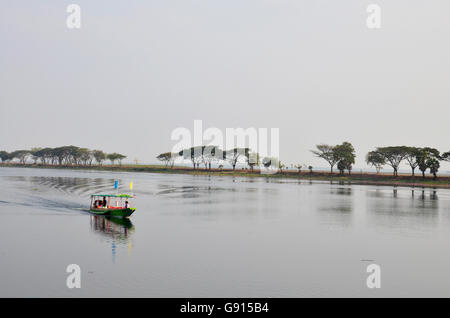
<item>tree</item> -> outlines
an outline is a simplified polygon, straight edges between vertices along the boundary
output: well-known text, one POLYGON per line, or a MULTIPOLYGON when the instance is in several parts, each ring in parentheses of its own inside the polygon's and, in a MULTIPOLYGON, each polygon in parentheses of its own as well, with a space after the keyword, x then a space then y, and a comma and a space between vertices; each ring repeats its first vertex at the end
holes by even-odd
POLYGON ((401 163, 406 157, 408 153, 408 147, 404 146, 391 146, 389 147, 378 147, 375 151, 377 152, 385 159, 386 163, 392 167, 394 171, 394 176, 398 176, 398 170, 399 166, 401 163))
POLYGON ((103 151, 99 150, 93 150, 93 156, 96 162, 101 166, 103 162, 103 161, 107 159, 107 156, 103 151))
POLYGON ((118 153, 114 153, 106 155, 107 159, 111 161, 112 165, 114 165, 115 161, 119 160, 119 165, 123 164, 122 163, 122 160, 126 158, 127 157, 123 155, 118 153))
POLYGON ((37 161, 41 158, 38 155, 39 151, 43 149, 41 148, 35 147, 37 148, 32 148, 30 152, 30 154, 33 160, 34 160, 34 164, 37 164, 37 161))
MULTIPOLYGON (((55 165, 57 164, 59 159, 57 155, 56 148, 45 148, 48 149, 48 153, 45 155, 44 153, 43 155, 46 159, 45 158, 46 162, 53 164, 51 165, 55 165)), ((41 150, 44 151, 46 150, 41 150)))
POLYGON ((328 162, 330 166, 330 170, 331 176, 333 173, 333 168, 339 160, 340 159, 336 156, 336 152, 334 150, 334 146, 329 145, 325 144, 318 144, 320 145, 316 145, 317 150, 312 150, 310 151, 318 157, 323 159, 328 162))
MULTIPOLYGON (((96 150, 92 151, 87 148, 81 148, 73 145, 71 146, 65 146, 53 148, 34 148, 31 150, 18 150, 8 154, 6 151, 0 151, 0 157, 1 161, 6 162, 17 158, 21 164, 26 164, 27 159, 31 157, 34 161, 36 165, 40 159, 41 164, 77 165, 91 165, 94 159, 101 165, 103 161, 108 157, 102 150, 96 150)), ((113 158, 113 163, 118 160, 120 164, 126 156, 114 152, 109 158, 113 158)))
POLYGON ((282 160, 278 161, 278 167, 280 171, 280 173, 282 173, 284 168, 285 168, 285 167, 284 163, 283 165, 281 161, 282 160))
POLYGON ((122 164, 122 160, 128 157, 122 154, 118 154, 116 155, 118 162, 119 160, 119 162, 120 167, 122 164))
POLYGON ((248 153, 247 162, 248 166, 249 166, 251 171, 255 170, 254 169, 254 166, 259 166, 260 164, 260 157, 259 153, 255 152, 251 152, 253 153, 248 153))
POLYGON ((67 164, 69 164, 70 157, 71 151, 70 146, 63 146, 61 147, 53 148, 52 155, 58 163, 60 165, 61 165, 65 162, 67 164))
POLYGON ((164 162, 166 167, 170 165, 171 169, 173 167, 174 161, 178 156, 179 155, 174 153, 168 152, 164 153, 163 153, 157 156, 156 158, 161 161, 164 162))
POLYGON ((58 162, 60 166, 61 165, 63 164, 70 165, 75 164, 75 165, 79 164, 79 160, 81 155, 80 148, 75 146, 61 146, 63 147, 58 147, 53 149, 53 155, 58 162))
POLYGON ((377 172, 377 174, 380 173, 381 170, 384 164, 385 165, 386 164, 385 157, 376 151, 372 151, 367 154, 366 159, 367 164, 374 166, 377 172))
POLYGON ((440 158, 440 153, 437 149, 428 147, 424 147, 426 148, 419 148, 416 154, 416 160, 418 164, 419 169, 422 173, 422 177, 425 178, 425 173, 428 168, 429 168, 428 161, 430 159, 436 159, 436 160, 440 158))
POLYGON ((79 161, 83 163, 85 166, 90 165, 92 165, 92 162, 94 158, 93 153, 92 151, 86 148, 79 148, 78 152, 79 156, 79 161))
POLYGON ((416 175, 415 174, 415 170, 418 166, 419 164, 417 161, 417 157, 419 150, 419 148, 413 147, 407 147, 406 150, 406 154, 405 158, 412 170, 412 176, 416 175))
POLYGON ((233 148, 235 149, 228 150, 226 153, 226 160, 232 165, 233 169, 234 171, 236 166, 236 165, 240 158, 244 156, 248 158, 250 149, 248 148, 233 148))
POLYGON ((224 159, 223 156, 224 158, 223 150, 221 150, 218 146, 208 145, 209 146, 204 146, 201 159, 203 163, 205 166, 205 168, 211 170, 211 166, 213 162, 219 162, 224 159))
POLYGON ((355 162, 355 157, 356 157, 354 148, 351 143, 347 142, 343 142, 341 145, 337 145, 333 147, 333 151, 335 159, 336 158, 338 158, 338 168, 340 171, 342 175, 346 169, 347 171, 348 169, 349 174, 351 174, 352 167, 355 162))
POLYGON ((196 169, 202 161, 203 159, 203 151, 205 147, 206 146, 196 146, 186 149, 185 149, 179 152, 179 156, 183 156, 184 159, 190 159, 193 165, 193 168, 196 169))
POLYGON ((106 158, 111 161, 111 163, 113 166, 116 160, 116 158, 114 154, 106 154, 106 158))
POLYGON ((53 149, 51 148, 42 148, 44 149, 40 149, 33 154, 33 156, 37 157, 41 162, 41 163, 45 165, 49 161, 50 161, 53 156, 53 149))
POLYGON ((448 152, 446 152, 442 154, 441 159, 445 161, 450 162, 450 151, 448 152))
POLYGON ((339 171, 341 174, 342 175, 343 175, 349 164, 349 163, 344 160, 340 160, 337 165, 337 167, 339 171))
POLYGON ((309 165, 308 168, 308 169, 310 172, 311 175, 313 172, 313 166, 309 165))
POLYGON ((25 164, 27 159, 30 154, 30 151, 26 150, 18 150, 11 153, 11 155, 12 159, 17 158, 21 164, 25 164))
POLYGON ((5 151, 0 151, 0 159, 2 162, 6 162, 11 160, 12 159, 11 154, 5 151))
POLYGON ((437 173, 440 167, 440 165, 439 161, 435 158, 429 158, 426 163, 430 170, 430 174, 431 172, 433 175, 433 179, 436 180, 437 178, 437 173))
POLYGON ((299 174, 301 174, 301 170, 303 166, 302 164, 298 164, 296 165, 295 166, 295 167, 298 171, 299 174))

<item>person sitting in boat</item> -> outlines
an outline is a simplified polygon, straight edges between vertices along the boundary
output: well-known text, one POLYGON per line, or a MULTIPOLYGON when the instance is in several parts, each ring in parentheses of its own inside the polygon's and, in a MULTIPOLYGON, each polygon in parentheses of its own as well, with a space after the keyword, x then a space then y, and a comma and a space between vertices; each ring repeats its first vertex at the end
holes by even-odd
POLYGON ((106 197, 103 197, 102 206, 102 207, 106 208, 107 206, 107 204, 106 197))
POLYGON ((130 207, 130 205, 128 201, 125 201, 125 209, 131 208, 130 207))
POLYGON ((95 200, 94 203, 94 208, 98 208, 99 206, 99 200, 95 200))

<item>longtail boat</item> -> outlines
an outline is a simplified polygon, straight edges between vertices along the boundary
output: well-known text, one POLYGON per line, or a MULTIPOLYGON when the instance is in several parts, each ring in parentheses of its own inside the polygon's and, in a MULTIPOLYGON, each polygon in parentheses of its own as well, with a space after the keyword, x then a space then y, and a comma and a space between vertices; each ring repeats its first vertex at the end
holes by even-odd
POLYGON ((126 218, 135 212, 136 208, 133 207, 132 200, 136 197, 131 195, 125 194, 92 194, 91 197, 90 209, 89 210, 92 214, 99 215, 115 217, 126 218))

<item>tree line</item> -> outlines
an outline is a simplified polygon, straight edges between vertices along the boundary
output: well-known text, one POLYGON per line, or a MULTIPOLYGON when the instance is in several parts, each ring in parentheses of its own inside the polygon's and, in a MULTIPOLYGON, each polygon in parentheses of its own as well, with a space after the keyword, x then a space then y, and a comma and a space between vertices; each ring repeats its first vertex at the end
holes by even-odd
MULTIPOLYGON (((211 163, 219 164, 219 168, 223 167, 222 163, 228 162, 235 169, 238 162, 244 162, 249 166, 252 171, 255 166, 263 165, 265 168, 275 165, 282 172, 285 165, 276 158, 270 158, 266 157, 260 160, 260 155, 248 148, 235 148, 225 151, 216 146, 198 146, 185 149, 177 153, 168 152, 160 154, 156 158, 161 161, 167 166, 173 167, 175 160, 179 158, 187 159, 191 161, 194 169, 198 169, 202 163, 206 169, 211 169, 211 163)), ((412 172, 412 176, 415 176, 415 169, 418 168, 422 173, 422 177, 425 178, 425 174, 428 169, 436 180, 441 161, 446 161, 450 162, 450 151, 441 154, 437 149, 428 147, 423 148, 407 146, 390 146, 388 147, 378 147, 366 155, 366 163, 374 167, 378 174, 385 165, 392 167, 394 176, 398 176, 398 170, 401 163, 406 162, 411 168, 412 172)), ((333 170, 336 166, 342 176, 347 170, 350 175, 356 158, 354 146, 349 142, 344 142, 338 145, 320 144, 316 145, 316 149, 311 151, 314 155, 326 161, 330 166, 330 173, 333 174, 333 170)), ((299 174, 305 165, 299 164, 294 166, 297 167, 299 174)), ((313 168, 310 164, 307 167, 311 173, 313 168)))
POLYGON ((206 169, 211 169, 211 165, 215 163, 222 167, 222 163, 227 162, 235 169, 238 162, 244 160, 252 170, 255 165, 259 165, 259 155, 251 152, 250 148, 235 148, 225 151, 216 146, 198 146, 182 150, 176 153, 168 152, 160 154, 156 158, 161 161, 167 166, 173 167, 175 159, 182 158, 191 161, 194 169, 198 169, 202 163, 206 169))
MULTIPOLYGON (((200 146, 192 147, 176 152, 167 152, 159 154, 156 158, 160 161, 164 163, 166 167, 173 167, 175 160, 182 158, 183 159, 191 161, 194 169, 198 169, 202 164, 207 169, 211 170, 212 163, 216 164, 219 168, 223 168, 223 164, 227 163, 232 166, 232 169, 235 170, 238 163, 245 163, 252 172, 255 166, 262 166, 266 168, 274 168, 278 169, 282 172, 286 165, 281 162, 277 157, 265 157, 261 158, 260 154, 251 150, 250 148, 233 148, 228 150, 224 150, 217 146, 209 145, 211 146, 200 146)), ((295 165, 300 173, 303 165, 295 165)), ((307 166, 311 173, 312 173, 313 166, 307 166)))
MULTIPOLYGON (((198 169, 202 165, 209 170, 214 162, 221 169, 224 163, 230 164, 234 171, 239 162, 245 162, 252 171, 255 166, 276 167, 282 172, 286 166, 277 158, 265 157, 261 159, 259 154, 248 148, 235 148, 228 150, 223 150, 216 146, 198 146, 185 149, 176 153, 168 152, 160 154, 156 158, 161 161, 167 166, 173 167, 175 160, 181 158, 191 161, 194 169, 198 169)), ((366 155, 366 163, 374 167, 378 174, 386 164, 393 169, 394 176, 398 176, 398 170, 401 163, 405 162, 411 167, 411 175, 415 177, 415 169, 420 170, 424 179, 427 169, 436 180, 441 161, 450 162, 450 151, 441 154, 439 150, 430 147, 390 146, 388 147, 378 147, 366 155)), ((72 146, 63 146, 54 148, 34 148, 30 150, 17 150, 12 152, 0 151, 0 162, 8 163, 16 159, 23 165, 30 159, 36 164, 40 163, 44 165, 78 165, 91 166, 94 161, 101 166, 107 159, 113 165, 117 162, 121 165, 126 156, 118 153, 112 153, 108 154, 100 150, 93 150, 72 146)), ((342 175, 347 171, 350 175, 356 158, 354 146, 348 141, 338 145, 320 144, 316 145, 316 149, 310 152, 329 163, 331 175, 335 166, 342 175)), ((304 165, 298 164, 294 166, 300 172, 304 165)), ((308 166, 308 170, 312 173, 313 166, 308 166)))
POLYGON ((440 151, 434 148, 426 147, 421 148, 406 146, 393 146, 389 147, 379 147, 367 154, 366 162, 376 168, 378 173, 385 164, 392 167, 394 171, 394 176, 398 176, 398 168, 403 161, 406 161, 412 171, 412 176, 415 176, 415 169, 418 168, 422 173, 422 177, 425 178, 425 174, 428 169, 435 179, 437 178, 437 174, 440 167, 440 161, 446 161, 450 162, 450 151, 441 154, 440 151))
MULTIPOLYGON (((408 146, 390 146, 388 147, 378 147, 374 150, 369 152, 366 156, 366 163, 374 167, 378 174, 384 166, 387 165, 393 168, 393 172, 394 176, 398 176, 398 170, 401 163, 405 161, 411 168, 412 172, 412 176, 415 176, 415 169, 418 168, 422 173, 423 179, 428 169, 436 180, 437 174, 440 167, 440 161, 446 161, 450 162, 450 151, 441 154, 440 151, 434 148, 426 147, 421 148, 408 146)), ((312 152, 329 163, 332 174, 333 168, 336 164, 341 173, 345 170, 351 171, 351 168, 355 161, 354 149, 350 143, 345 142, 341 145, 332 146, 324 144, 316 145, 317 150, 313 150, 312 152)))
POLYGON ((91 150, 87 148, 82 148, 74 146, 61 146, 63 147, 49 148, 34 148, 30 150, 17 150, 12 152, 0 151, 0 158, 1 162, 8 163, 16 159, 22 164, 24 164, 31 159, 36 164, 40 163, 44 165, 79 165, 90 166, 95 161, 98 165, 102 165, 104 161, 109 160, 113 166, 117 161, 121 165, 126 156, 118 153, 112 153, 108 154, 100 150, 91 150))

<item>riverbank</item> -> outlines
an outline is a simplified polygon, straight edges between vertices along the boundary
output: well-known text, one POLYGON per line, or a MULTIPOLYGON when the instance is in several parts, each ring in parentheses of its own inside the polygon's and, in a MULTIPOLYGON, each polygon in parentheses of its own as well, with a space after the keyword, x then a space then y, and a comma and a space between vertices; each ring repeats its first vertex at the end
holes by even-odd
POLYGON ((159 165, 121 165, 114 166, 108 165, 100 166, 96 165, 86 166, 62 165, 21 164, 0 164, 0 167, 31 168, 60 169, 85 170, 108 171, 139 172, 155 173, 199 175, 265 178, 293 179, 304 180, 331 181, 339 183, 359 185, 371 185, 409 187, 443 188, 450 189, 450 176, 442 176, 435 180, 429 175, 424 178, 420 175, 413 176, 405 174, 400 174, 396 177, 386 173, 355 173, 342 175, 336 172, 331 176, 329 172, 321 171, 303 171, 300 173, 295 170, 286 170, 272 174, 261 174, 259 170, 252 171, 244 169, 240 170, 224 169, 213 169, 209 170, 200 168, 194 169, 187 167, 181 167, 177 166, 172 168, 159 165))

